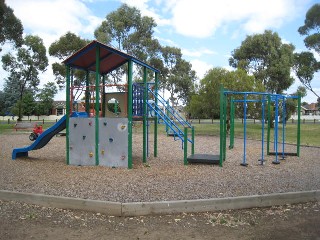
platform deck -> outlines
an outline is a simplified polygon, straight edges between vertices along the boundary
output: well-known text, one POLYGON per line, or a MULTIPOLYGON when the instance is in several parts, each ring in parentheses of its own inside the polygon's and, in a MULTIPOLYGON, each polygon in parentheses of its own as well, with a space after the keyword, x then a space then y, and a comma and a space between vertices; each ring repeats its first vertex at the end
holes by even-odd
POLYGON ((193 154, 188 157, 187 160, 189 163, 193 163, 210 164, 219 164, 220 156, 221 155, 204 154, 193 154))

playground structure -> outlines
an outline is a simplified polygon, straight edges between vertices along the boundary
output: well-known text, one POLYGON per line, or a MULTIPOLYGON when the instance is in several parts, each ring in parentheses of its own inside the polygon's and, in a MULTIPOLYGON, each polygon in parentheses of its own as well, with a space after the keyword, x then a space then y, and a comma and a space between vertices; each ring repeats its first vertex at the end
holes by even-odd
MULTIPOLYGON (((280 154, 283 160, 287 156, 300 156, 300 132, 301 96, 290 96, 279 94, 274 94, 263 92, 247 92, 227 91, 221 84, 220 93, 220 150, 218 155, 206 154, 194 154, 194 129, 192 129, 192 140, 193 144, 190 157, 188 156, 187 141, 185 141, 184 152, 184 163, 199 163, 218 164, 222 167, 226 157, 228 124, 230 124, 230 140, 229 149, 234 148, 235 108, 235 103, 243 103, 243 157, 240 165, 247 166, 246 155, 246 144, 247 139, 246 135, 247 129, 247 103, 261 103, 261 158, 259 160, 262 166, 265 161, 264 153, 265 137, 265 120, 267 120, 267 155, 275 155, 275 160, 271 162, 274 164, 280 164, 279 158, 280 154), (298 115, 297 130, 296 152, 285 152, 285 145, 286 109, 286 99, 297 99, 297 111, 298 115), (279 151, 278 143, 279 139, 279 122, 280 112, 282 112, 282 144, 282 151, 279 151), (271 122, 274 121, 274 152, 270 152, 271 132, 271 122), (229 119, 227 109, 228 105, 230 106, 229 119), (266 105, 267 103, 267 118, 265 117, 266 105), (235 99, 235 96, 240 96, 240 99, 235 99), (274 113, 274 117, 272 119, 272 113, 274 113)), ((185 130, 185 137, 188 133, 187 127, 185 130)))
POLYGON ((145 163, 149 154, 149 146, 148 133, 151 121, 154 125, 153 153, 157 158, 157 142, 158 123, 162 123, 173 132, 174 140, 188 141, 193 144, 191 138, 185 138, 182 128, 192 126, 183 119, 175 109, 167 105, 165 101, 158 92, 158 77, 159 71, 151 66, 129 55, 96 41, 93 41, 64 61, 67 70, 66 79, 66 115, 52 127, 41 134, 32 145, 23 148, 13 149, 12 158, 27 156, 29 151, 39 149, 46 145, 55 134, 66 128, 66 159, 68 165, 100 165, 112 167, 126 167, 130 169, 133 167, 132 158, 132 127, 134 121, 143 121, 143 162, 145 163), (124 65, 127 71, 126 84, 105 84, 108 74, 124 65), (83 70, 86 76, 84 85, 74 79, 74 70, 83 70), (140 69, 143 73, 143 81, 139 83, 133 83, 133 69, 140 69), (84 102, 79 98, 84 92, 84 102), (147 81, 148 75, 151 81, 147 81), (113 92, 107 91, 111 89, 113 92))
MULTIPOLYGON (((131 56, 96 41, 94 41, 64 61, 67 67, 67 122, 66 126, 67 140, 67 164, 76 165, 100 165, 112 167, 125 167, 132 168, 132 150, 133 146, 132 137, 132 129, 133 121, 143 121, 143 162, 145 163, 149 154, 149 132, 150 120, 154 122, 154 156, 157 157, 157 128, 160 121, 168 126, 174 133, 174 137, 184 142, 183 133, 175 122, 177 121, 183 126, 189 125, 172 107, 163 105, 165 101, 160 95, 157 88, 158 84, 158 70, 146 64, 131 56), (107 74, 118 68, 127 63, 127 83, 122 85, 114 84, 106 84, 107 74), (75 97, 80 90, 85 92, 85 107, 84 111, 88 114, 89 118, 69 118, 70 113, 74 110, 75 97), (85 86, 77 85, 73 79, 72 69, 80 69, 86 71, 86 79, 85 86), (143 82, 139 83, 133 83, 133 67, 139 68, 140 67, 143 73, 143 82), (95 83, 90 82, 90 71, 95 73, 95 83), (152 82, 147 80, 147 76, 151 76, 152 82), (111 88, 113 92, 107 91, 111 88), (94 106, 93 110, 90 106, 94 106)), ((187 141, 192 142, 188 138, 187 141)))
POLYGON ((230 140, 229 149, 234 148, 234 129, 235 103, 243 103, 243 132, 244 136, 243 151, 243 158, 241 164, 243 166, 247 166, 246 157, 246 149, 247 113, 248 103, 261 103, 261 158, 259 160, 262 166, 265 161, 264 153, 265 143, 265 121, 267 120, 267 155, 275 155, 275 160, 271 162, 274 164, 280 164, 279 157, 281 155, 281 159, 285 159, 285 156, 300 156, 300 120, 301 98, 300 96, 290 96, 279 94, 275 94, 259 92, 243 92, 229 91, 223 88, 223 85, 220 90, 221 94, 221 110, 222 108, 221 121, 223 126, 222 131, 223 132, 222 137, 223 138, 222 147, 224 158, 226 153, 226 134, 227 110, 228 102, 230 106, 230 140), (297 130, 296 152, 285 152, 286 111, 286 101, 289 99, 294 99, 298 102, 296 103, 298 115, 297 130), (274 131, 273 135, 274 139, 274 152, 270 152, 271 132, 271 122, 274 122, 274 131), (282 151, 279 150, 279 119, 281 116, 282 126, 281 139, 282 151), (239 96, 243 99, 235 99, 235 96, 239 96), (267 118, 265 116, 267 111, 267 118))
MULTIPOLYGON (((244 151, 242 165, 246 167, 246 135, 247 103, 252 102, 260 102, 262 106, 262 139, 261 164, 264 164, 264 136, 265 106, 267 102, 268 109, 267 154, 275 154, 276 158, 272 163, 279 164, 278 138, 279 118, 275 117, 274 139, 274 146, 275 152, 270 152, 270 142, 271 104, 275 109, 275 116, 279 114, 279 102, 282 102, 283 118, 285 120, 285 103, 287 98, 298 99, 298 115, 300 112, 301 100, 299 96, 288 96, 276 94, 253 92, 240 92, 228 91, 221 87, 220 92, 220 149, 218 155, 206 154, 195 154, 195 130, 158 92, 158 70, 129 55, 94 40, 64 61, 67 70, 66 79, 66 115, 53 126, 42 133, 32 145, 22 148, 13 149, 12 158, 27 156, 29 151, 39 149, 46 145, 54 135, 66 128, 66 160, 68 165, 99 165, 111 167, 126 167, 130 169, 133 167, 132 156, 133 143, 132 136, 133 121, 142 121, 143 133, 143 163, 146 163, 149 155, 149 129, 152 121, 154 126, 153 153, 157 158, 157 146, 158 124, 165 124, 167 134, 173 136, 174 140, 181 140, 184 151, 184 164, 195 163, 218 164, 222 167, 226 157, 227 122, 230 121, 230 150, 234 144, 234 103, 243 103, 244 109, 244 151), (105 84, 108 74, 122 66, 126 66, 127 75, 125 84, 105 84), (74 80, 74 73, 75 69, 85 71, 85 83, 81 84, 79 80, 74 80), (133 68, 142 70, 143 81, 133 83, 133 68), (228 101, 230 106, 230 120, 227 119, 227 111, 228 101), (191 143, 191 155, 188 157, 188 143, 191 143), (233 99, 234 95, 243 96, 243 99, 233 99), (259 97, 255 99, 248 98, 249 95, 259 97), (84 101, 79 99, 84 92, 84 101), (187 134, 190 127, 191 137, 187 134)), ((285 121, 283 121, 282 136, 282 158, 286 155, 299 155, 300 141, 300 115, 299 115, 297 129, 297 153, 286 153, 284 149, 285 143, 285 121)))

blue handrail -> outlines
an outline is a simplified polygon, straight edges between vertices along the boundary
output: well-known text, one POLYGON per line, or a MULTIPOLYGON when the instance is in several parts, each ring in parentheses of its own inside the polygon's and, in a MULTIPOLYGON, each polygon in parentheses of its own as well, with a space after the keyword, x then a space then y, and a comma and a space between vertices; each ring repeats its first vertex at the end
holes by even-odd
MULTIPOLYGON (((174 138, 178 137, 184 143, 184 133, 175 122, 174 120, 178 120, 176 121, 184 127, 188 126, 189 128, 193 127, 186 121, 182 117, 175 109, 170 106, 167 106, 166 100, 158 93, 153 92, 150 88, 148 88, 147 101, 147 107, 153 110, 158 117, 163 120, 163 121, 173 132, 174 138), (148 101, 148 96, 150 92, 154 98, 158 100, 160 106, 163 106, 163 111, 158 105, 154 105, 148 101), (168 115, 167 113, 166 109, 168 111, 168 115)), ((135 99, 133 103, 134 107, 134 115, 142 115, 143 110, 142 107, 143 92, 144 90, 140 83, 134 83, 134 95, 135 99)), ((187 138, 188 142, 192 143, 191 139, 187 138)))
MULTIPOLYGON (((169 116, 164 113, 158 106, 154 107, 149 103, 147 103, 148 107, 149 107, 164 121, 167 125, 177 136, 183 143, 184 141, 184 137, 183 139, 184 134, 183 133, 177 125, 171 120, 169 116), (178 130, 176 130, 171 126, 173 126, 178 130), (168 122, 166 119, 166 117, 169 120, 168 122)), ((192 139, 191 141, 189 138, 187 138, 190 143, 192 143, 192 139)))
POLYGON ((186 125, 191 128, 192 126, 186 121, 184 119, 174 108, 170 106, 168 107, 166 105, 166 100, 164 98, 163 99, 159 93, 155 94, 151 89, 148 89, 151 94, 160 101, 160 103, 165 107, 163 108, 168 108, 169 111, 172 116, 181 124, 184 126, 186 125))

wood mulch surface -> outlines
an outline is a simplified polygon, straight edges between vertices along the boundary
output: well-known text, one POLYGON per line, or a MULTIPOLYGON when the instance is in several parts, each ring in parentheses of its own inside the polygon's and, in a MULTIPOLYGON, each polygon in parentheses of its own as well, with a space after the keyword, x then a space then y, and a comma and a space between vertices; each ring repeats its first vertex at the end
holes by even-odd
MULTIPOLYGON (((301 147, 301 157, 288 157, 278 165, 271 164, 276 156, 265 156, 266 163, 262 166, 258 160, 261 156, 261 141, 247 140, 247 167, 239 166, 243 159, 243 139, 236 139, 234 149, 227 151, 227 157, 223 167, 212 165, 191 164, 187 166, 183 166, 183 152, 181 142, 175 141, 170 137, 163 135, 158 135, 158 158, 153 158, 153 135, 149 136, 150 156, 146 165, 142 163, 142 135, 136 133, 133 137, 133 161, 134 165, 132 170, 121 168, 110 168, 99 166, 70 166, 66 165, 65 137, 55 137, 42 149, 29 152, 29 158, 18 158, 15 162, 11 160, 12 149, 30 145, 28 134, 6 134, 0 135, 0 189, 5 190, 61 196, 123 202, 157 201, 170 200, 199 199, 228 197, 313 190, 320 190, 320 148, 310 147, 301 147)), ((217 154, 219 150, 219 138, 210 136, 196 136, 195 153, 217 154)), ((295 152, 296 146, 287 145, 285 152, 295 152)))

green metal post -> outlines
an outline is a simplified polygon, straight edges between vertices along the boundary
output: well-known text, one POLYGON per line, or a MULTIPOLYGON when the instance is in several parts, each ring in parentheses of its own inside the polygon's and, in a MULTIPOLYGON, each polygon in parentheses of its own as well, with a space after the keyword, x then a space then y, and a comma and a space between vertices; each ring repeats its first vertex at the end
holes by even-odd
POLYGON ((106 104, 105 100, 106 102, 105 91, 105 75, 103 75, 102 78, 102 86, 103 84, 102 88, 103 86, 102 93, 102 110, 101 108, 102 113, 102 117, 106 117, 106 104))
POLYGON ((70 163, 70 150, 69 139, 70 141, 69 134, 69 127, 70 109, 70 68, 68 65, 66 68, 66 161, 68 166, 70 163))
POLYGON ((100 98, 100 86, 99 88, 100 82, 100 47, 98 46, 96 46, 96 70, 95 89, 95 164, 98 165, 99 165, 99 116, 100 98))
POLYGON ((272 96, 268 95, 268 113, 267 117, 268 121, 267 130, 267 155, 271 154, 270 153, 270 136, 271 120, 272 122, 271 117, 271 97, 272 96))
POLYGON ((223 145, 224 147, 224 158, 223 160, 227 159, 226 158, 226 149, 227 141, 226 137, 227 133, 227 128, 226 124, 227 120, 227 100, 228 102, 227 96, 224 96, 223 106, 224 108, 223 107, 224 123, 224 133, 223 137, 224 141, 223 145))
POLYGON ((118 113, 118 102, 119 101, 115 100, 114 107, 114 112, 116 116, 118 113))
POLYGON ((147 69, 145 66, 143 69, 143 81, 144 85, 143 102, 143 163, 146 163, 147 161, 147 96, 148 92, 147 79, 147 69))
POLYGON ((220 149, 219 162, 219 166, 222 167, 223 165, 224 156, 222 155, 224 154, 223 147, 224 140, 223 139, 223 134, 224 136, 223 129, 224 131, 223 123, 224 125, 223 118, 224 120, 223 111, 224 93, 224 89, 222 84, 220 87, 220 149))
POLYGON ((191 129, 192 131, 192 145, 191 154, 193 155, 195 151, 195 130, 193 125, 191 129))
POLYGON ((85 99, 85 110, 88 115, 89 115, 90 111, 90 91, 89 84, 90 86, 89 79, 89 71, 86 71, 86 84, 85 99))
POLYGON ((186 126, 184 129, 184 165, 187 165, 188 163, 187 159, 187 155, 188 151, 187 152, 188 140, 188 129, 186 126))
POLYGON ((301 96, 299 93, 298 100, 298 110, 297 108, 298 113, 297 132, 297 156, 300 157, 300 129, 301 113, 301 96))
POLYGON ((132 103, 133 99, 132 92, 132 75, 133 64, 132 60, 129 60, 128 63, 128 168, 131 169, 132 169, 133 165, 132 158, 132 103))
POLYGON ((235 113, 234 102, 234 98, 235 97, 231 96, 230 103, 230 144, 229 149, 233 149, 234 147, 234 117, 235 113))
MULTIPOLYGON (((157 114, 155 114, 154 127, 154 157, 157 157, 157 144, 158 140, 157 142, 158 126, 158 118, 157 114)), ((155 76, 155 87, 154 89, 156 98, 155 96, 155 109, 157 109, 158 103, 157 92, 158 94, 158 74, 156 71, 155 76)))

